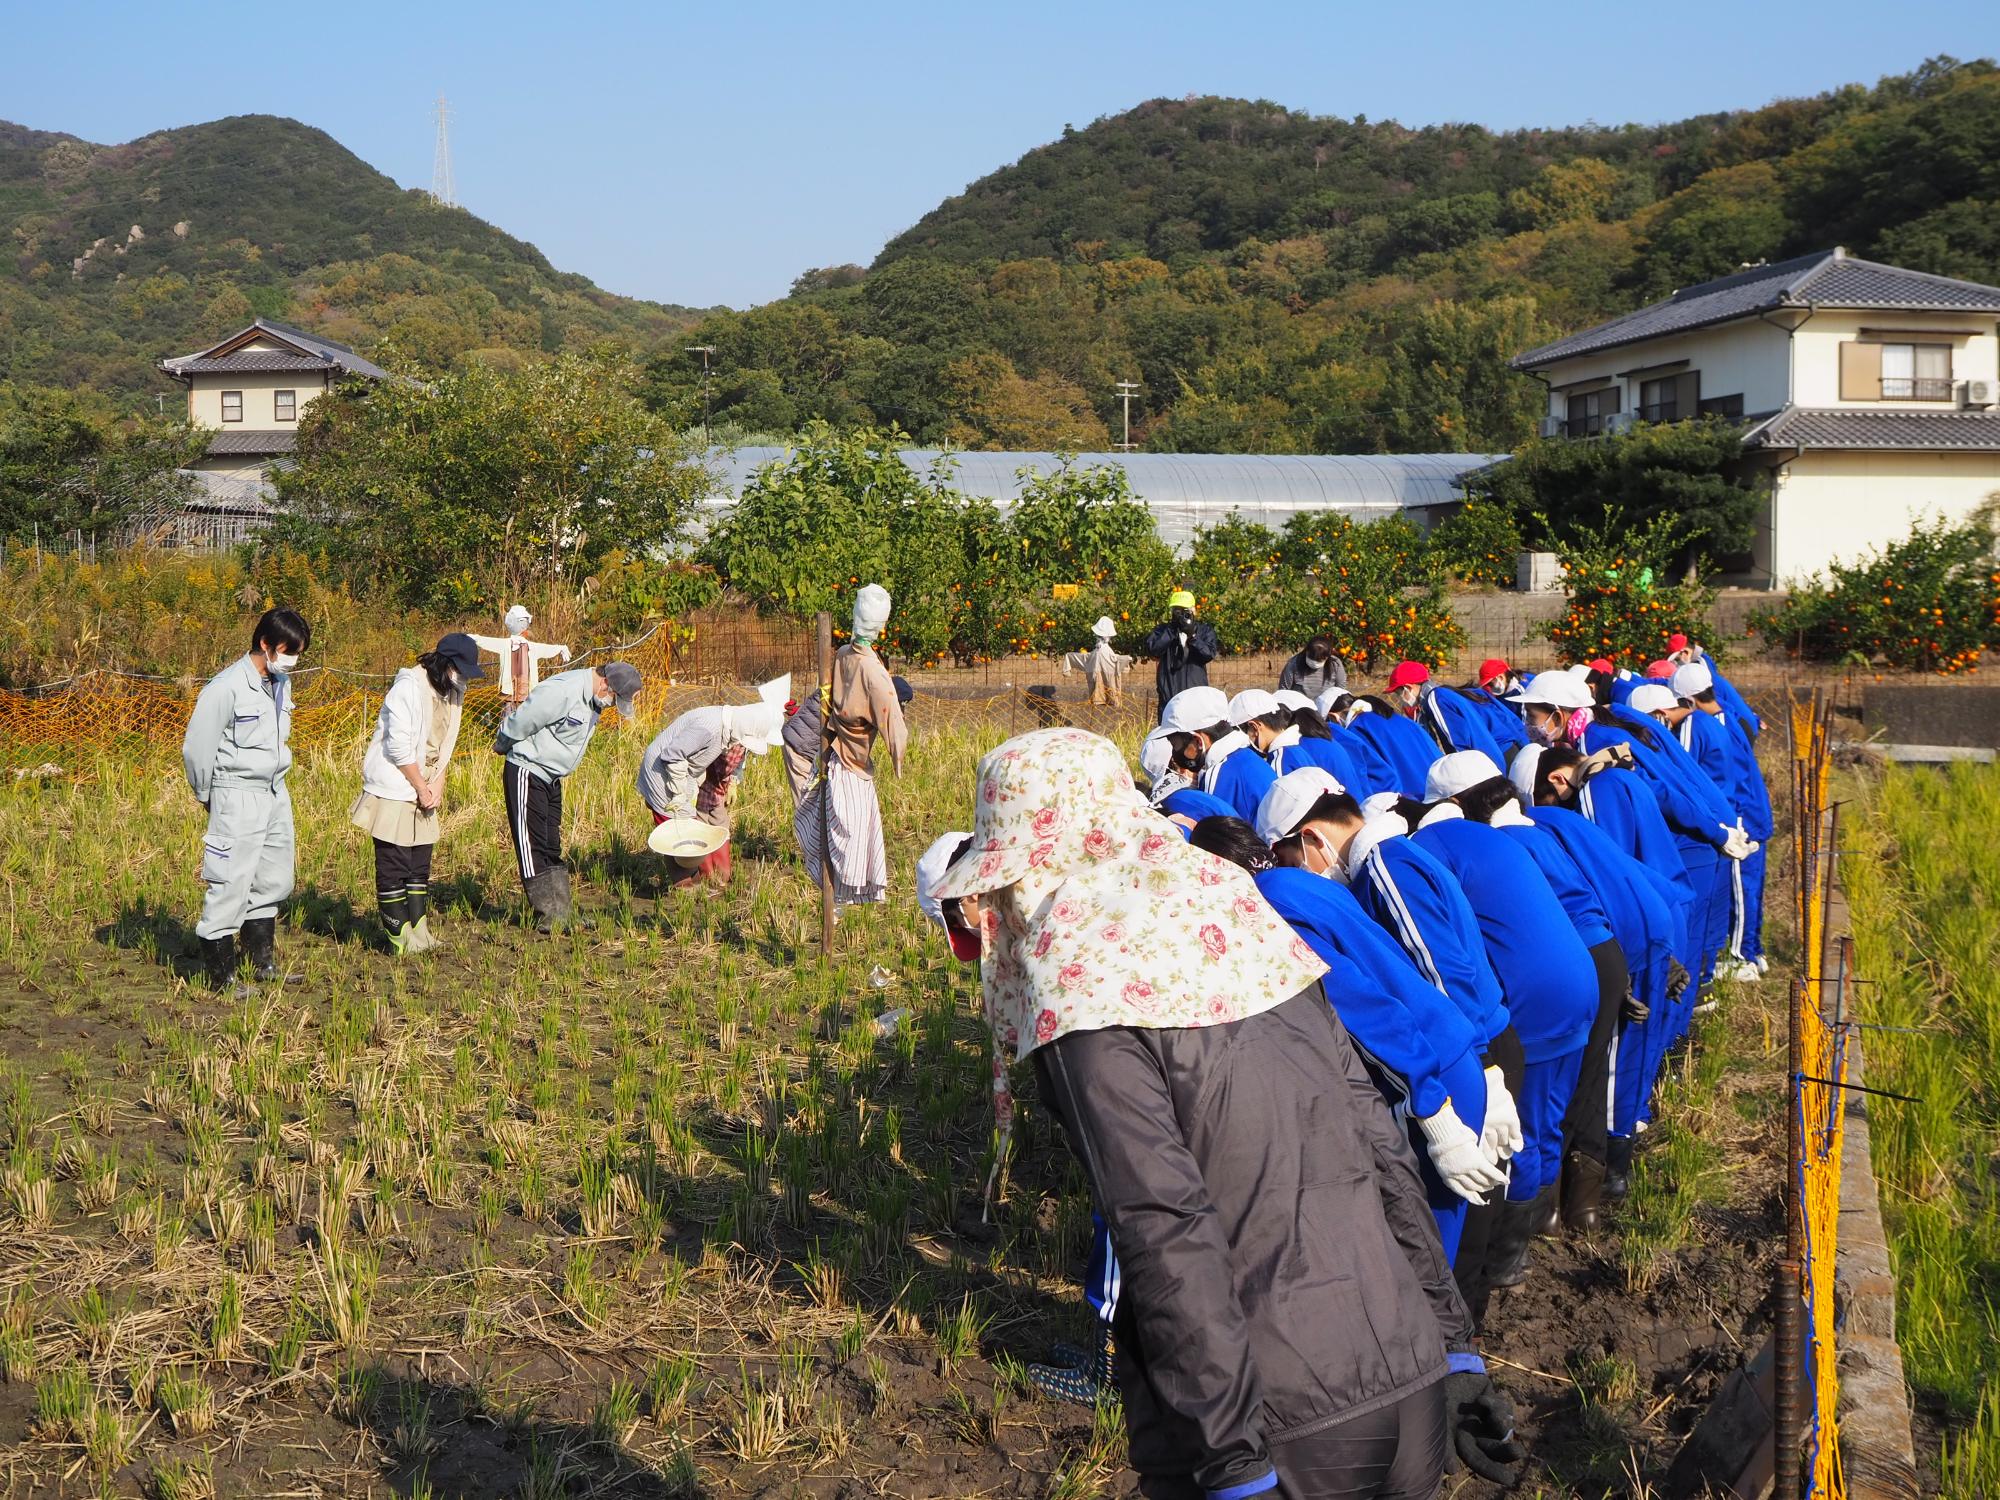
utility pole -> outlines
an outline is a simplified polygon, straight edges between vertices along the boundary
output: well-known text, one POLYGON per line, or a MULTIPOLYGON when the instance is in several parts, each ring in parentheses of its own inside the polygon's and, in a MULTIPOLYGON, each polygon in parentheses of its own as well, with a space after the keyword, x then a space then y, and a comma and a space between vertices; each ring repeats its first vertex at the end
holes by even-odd
POLYGON ((456 203, 448 136, 448 109, 444 95, 440 93, 434 106, 435 134, 433 181, 430 196, 434 205, 442 207, 455 207, 456 203))
POLYGON ((684 352, 699 353, 702 357, 702 374, 704 409, 703 427, 704 449, 708 446, 710 438, 709 429, 712 409, 711 394, 711 358, 717 351, 714 345, 685 346, 684 352))
POLYGON ((1137 382, 1121 381, 1116 383, 1116 389, 1123 408, 1123 440, 1118 446, 1121 450, 1129 453, 1134 449, 1130 437, 1130 403, 1140 388, 1137 382))

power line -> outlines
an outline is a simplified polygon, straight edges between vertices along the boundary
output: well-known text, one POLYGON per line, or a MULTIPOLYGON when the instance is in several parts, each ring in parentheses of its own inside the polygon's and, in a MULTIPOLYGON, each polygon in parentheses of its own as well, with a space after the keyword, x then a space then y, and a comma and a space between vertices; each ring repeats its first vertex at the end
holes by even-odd
POLYGON ((431 197, 433 203, 442 207, 456 207, 448 132, 449 110, 444 96, 441 92, 436 101, 434 112, 436 130, 431 197))

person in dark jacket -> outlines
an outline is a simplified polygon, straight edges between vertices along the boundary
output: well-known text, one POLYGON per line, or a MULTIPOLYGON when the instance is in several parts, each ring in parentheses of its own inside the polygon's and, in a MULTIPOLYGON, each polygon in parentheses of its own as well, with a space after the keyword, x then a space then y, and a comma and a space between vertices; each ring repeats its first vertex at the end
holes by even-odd
POLYGON ((1138 794, 1114 745, 1078 729, 1048 729, 1008 740, 979 763, 974 843, 932 888, 936 898, 980 895, 982 992, 994 1044, 995 1107, 1004 1148, 1012 1110, 1007 1063, 1031 1055, 1045 1102, 1062 1124, 1108 1225, 1125 1281, 1114 1332, 1131 1462, 1152 1500, 1431 1496, 1450 1444, 1469 1465, 1505 1484, 1513 1475, 1512 1407, 1487 1378, 1432 1221, 1413 1157, 1319 984, 1324 967, 1239 870, 1175 837, 1138 794))
POLYGON ((1334 644, 1330 636, 1322 634, 1313 636, 1302 650, 1289 659, 1281 670, 1278 691, 1298 691, 1315 700, 1330 688, 1346 688, 1347 675, 1345 664, 1334 651, 1334 644))
POLYGON ((1144 645, 1144 654, 1156 660, 1156 692, 1159 711, 1163 713, 1167 703, 1185 688, 1207 685, 1207 664, 1219 654, 1219 645, 1214 627, 1195 618, 1196 597, 1189 590, 1177 590, 1169 596, 1169 620, 1153 629, 1144 645))

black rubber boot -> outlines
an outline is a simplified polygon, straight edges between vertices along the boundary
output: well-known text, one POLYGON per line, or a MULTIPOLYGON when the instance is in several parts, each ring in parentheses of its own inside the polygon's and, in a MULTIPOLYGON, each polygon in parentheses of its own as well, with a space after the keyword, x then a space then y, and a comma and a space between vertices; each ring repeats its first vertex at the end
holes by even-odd
POLYGON ((593 919, 576 913, 573 905, 569 869, 565 866, 549 872, 553 876, 558 929, 594 930, 596 924, 593 919))
POLYGON ((1624 1200, 1629 1193, 1629 1179, 1634 1147, 1634 1138, 1630 1136, 1613 1136, 1608 1139, 1607 1159, 1602 1190, 1603 1200, 1615 1202, 1624 1200))
POLYGON ((1572 1151, 1565 1162, 1561 1185, 1561 1214, 1563 1225, 1570 1231, 1587 1235, 1596 1233, 1600 1226, 1600 1205, 1607 1164, 1582 1152, 1572 1151))
POLYGON ((1545 1186, 1533 1201, 1530 1223, 1532 1236, 1551 1238, 1559 1236, 1561 1226, 1559 1181, 1545 1186))
MULTIPOLYGON (((524 878, 524 889, 534 916, 536 930, 545 935, 556 932, 559 921, 556 906, 556 876, 567 872, 546 870, 524 878)), ((565 899, 564 904, 565 916, 567 903, 565 899)))
POLYGON ((267 917, 245 920, 240 931, 240 940, 246 956, 252 967, 255 978, 261 981, 269 981, 279 976, 275 956, 275 918, 267 917))
POLYGON ((211 988, 220 991, 228 988, 233 982, 237 967, 237 944, 235 935, 226 935, 221 937, 200 939, 201 958, 205 980, 211 988))
POLYGON ((1488 1246, 1486 1286, 1493 1289, 1515 1287, 1526 1280, 1529 1263, 1529 1249, 1540 1202, 1539 1198, 1525 1202, 1504 1202, 1496 1216, 1488 1246))

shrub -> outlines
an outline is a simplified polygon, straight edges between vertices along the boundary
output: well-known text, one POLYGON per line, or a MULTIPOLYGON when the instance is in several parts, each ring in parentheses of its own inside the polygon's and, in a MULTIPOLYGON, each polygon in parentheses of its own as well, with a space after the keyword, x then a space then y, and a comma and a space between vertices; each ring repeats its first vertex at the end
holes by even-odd
POLYGON ((1427 540, 1431 554, 1446 573, 1464 584, 1502 588, 1514 586, 1518 553, 1524 549, 1519 526, 1508 508, 1485 501, 1473 500, 1432 530, 1427 540))
POLYGON ((2000 642, 2000 534, 1996 534, 1996 507, 1991 503, 1967 521, 1954 525, 1940 517, 1916 522, 1907 538, 1850 563, 1834 563, 1826 576, 1794 589, 1783 605, 1753 616, 1751 629, 1795 656, 1811 660, 1871 663, 1948 674, 1977 670, 1984 651, 2000 642))
POLYGON ((1677 631, 1699 637, 1715 593, 1695 580, 1661 586, 1657 576, 1676 555, 1681 528, 1672 518, 1660 517, 1632 534, 1608 515, 1601 529, 1579 528, 1579 540, 1559 547, 1567 605, 1564 614, 1535 628, 1569 661, 1584 661, 1600 657, 1639 668, 1668 654, 1668 638, 1677 631))

